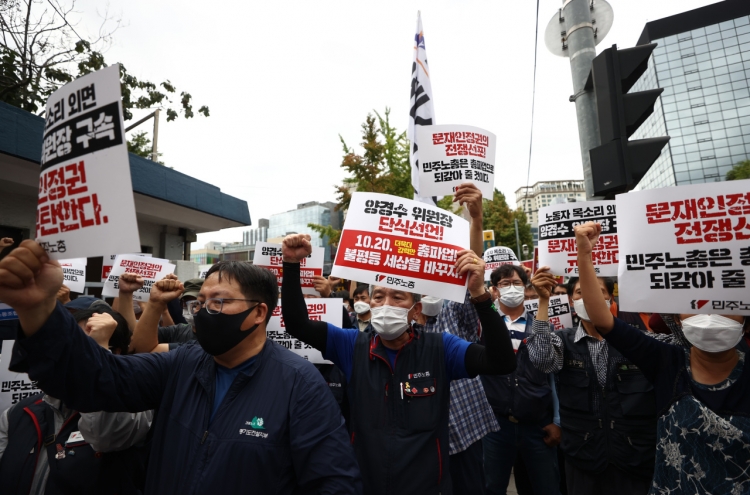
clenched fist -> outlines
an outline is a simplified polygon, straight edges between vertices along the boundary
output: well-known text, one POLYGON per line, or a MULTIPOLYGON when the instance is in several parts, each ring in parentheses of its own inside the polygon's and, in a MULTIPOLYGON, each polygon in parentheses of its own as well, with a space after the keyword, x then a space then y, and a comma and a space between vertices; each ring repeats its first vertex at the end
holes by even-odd
POLYGON ((468 278, 468 289, 472 297, 477 297, 481 295, 485 292, 484 281, 485 263, 482 257, 470 250, 462 250, 457 253, 457 258, 455 270, 457 274, 462 275, 467 274, 468 278))
POLYGON ((12 245, 14 242, 12 238, 6 237, 2 237, 4 238, 0 238, 0 249, 3 249, 7 247, 12 245))
POLYGON ((109 313, 98 313, 92 315, 87 321, 84 332, 96 341, 101 346, 108 349, 109 345, 109 341, 117 326, 116 320, 109 313))
POLYGON ((143 287, 144 281, 142 276, 134 273, 125 273, 120 275, 118 283, 120 293, 129 293, 131 294, 137 291, 143 287))
POLYGON ((163 279, 153 284, 151 288, 149 302, 166 305, 168 302, 178 298, 184 291, 184 285, 174 276, 168 276, 163 279))
POLYGON ((311 238, 309 234, 292 234, 285 237, 282 244, 282 253, 283 261, 287 262, 298 263, 312 253, 312 247, 310 242, 311 238))
POLYGON ((602 229, 601 224, 594 222, 587 222, 587 223, 579 225, 574 228, 576 239, 577 250, 579 255, 590 255, 597 243, 602 229))
POLYGON ((63 275, 62 270, 58 262, 51 259, 40 245, 32 240, 24 240, 21 245, 0 261, 0 300, 14 308, 19 313, 30 310, 45 308, 50 310, 44 317, 44 321, 54 307, 57 293, 63 282, 63 275))

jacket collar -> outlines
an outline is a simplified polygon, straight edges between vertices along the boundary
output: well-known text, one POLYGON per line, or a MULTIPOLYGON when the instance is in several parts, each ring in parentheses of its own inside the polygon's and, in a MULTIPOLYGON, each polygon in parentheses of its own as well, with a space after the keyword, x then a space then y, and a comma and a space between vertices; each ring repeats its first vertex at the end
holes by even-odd
MULTIPOLYGON (((212 356, 207 353, 201 348, 202 355, 194 375, 204 389, 209 395, 213 394, 215 387, 216 368, 217 364, 212 356)), ((267 338, 266 342, 260 353, 255 356, 255 361, 249 369, 240 372, 240 376, 244 376, 248 378, 252 377, 261 366, 265 356, 273 351, 274 342, 267 338)))

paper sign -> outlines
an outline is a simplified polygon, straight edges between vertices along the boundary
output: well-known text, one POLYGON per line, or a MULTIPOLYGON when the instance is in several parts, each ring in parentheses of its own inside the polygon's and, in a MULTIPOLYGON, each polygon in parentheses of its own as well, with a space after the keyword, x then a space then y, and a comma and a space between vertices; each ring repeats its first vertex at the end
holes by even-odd
MULTIPOLYGON (((331 364, 331 362, 323 359, 322 355, 319 351, 291 336, 286 331, 281 308, 282 302, 280 299, 277 306, 273 312, 266 331, 267 336, 276 342, 313 363, 326 363, 331 364)), ((308 316, 310 320, 327 322, 337 327, 342 328, 342 300, 335 298, 312 298, 306 300, 308 316)))
MULTIPOLYGON (((282 245, 278 244, 263 242, 256 243, 253 264, 270 270, 276 276, 279 287, 281 286, 283 278, 282 253, 282 245)), ((314 276, 322 276, 324 261, 324 249, 322 248, 313 246, 311 255, 300 261, 300 279, 303 293, 305 294, 320 295, 314 288, 314 276)))
POLYGON ((202 264, 204 265, 199 265, 199 273, 198 278, 203 279, 205 279, 207 273, 213 265, 214 264, 202 264))
POLYGON ((466 276, 458 276, 454 269, 458 251, 469 248, 469 222, 437 207, 411 200, 383 194, 356 192, 352 196, 332 271, 333 276, 420 294, 434 296, 462 303, 465 299, 466 276))
POLYGON ((85 293, 85 288, 86 274, 87 258, 75 258, 77 259, 59 260, 59 262, 63 271, 64 279, 63 284, 69 288, 71 292, 80 293, 85 293))
POLYGON ((37 388, 37 382, 31 381, 27 374, 11 372, 8 368, 11 360, 12 352, 15 341, 11 340, 2 341, 2 353, 0 356, 0 414, 11 406, 28 397, 42 392, 37 388))
POLYGON ((501 266, 507 264, 518 265, 520 264, 513 250, 507 247, 501 246, 496 246, 485 251, 483 258, 485 262, 485 281, 490 281, 492 272, 501 266))
POLYGON ((456 186, 466 182, 474 183, 480 190, 484 198, 492 198, 494 191, 496 137, 493 133, 476 127, 461 125, 434 125, 430 126, 417 126, 416 135, 419 146, 419 194, 424 197, 449 195, 454 193, 456 186))
MULTIPOLYGON (((572 328, 573 324, 571 310, 567 295, 552 296, 549 301, 548 314, 549 322, 553 324, 555 330, 559 330, 567 328, 572 328)), ((538 311, 539 301, 538 299, 524 301, 524 305, 527 311, 531 316, 535 317, 538 311)))
POLYGON ((9 306, 5 304, 0 302, 0 321, 10 320, 14 320, 18 319, 17 313, 9 306))
POLYGON ((36 239, 53 259, 97 256, 116 249, 127 252, 139 250, 140 243, 135 211, 122 113, 119 65, 116 64, 77 79, 54 92, 47 101, 36 224, 36 239))
POLYGON ((578 276, 577 255, 574 227, 590 221, 602 223, 602 233, 592 255, 596 271, 599 276, 616 276, 618 269, 618 226, 615 201, 592 201, 549 205, 539 210, 539 266, 549 266, 552 274, 563 276, 578 276))
POLYGON ((686 314, 719 314, 750 315, 750 292, 746 281, 750 273, 750 180, 731 181, 655 189, 621 194, 616 197, 620 234, 619 303, 621 310, 631 312, 652 312, 686 314))
MULTIPOLYGON (((106 281, 113 266, 116 258, 119 255, 115 254, 103 256, 103 260, 101 280, 102 282, 106 281)), ((145 257, 152 257, 152 254, 148 253, 127 253, 130 254, 145 257)))
POLYGON ((125 273, 135 273, 141 275, 144 280, 144 286, 133 294, 133 300, 138 301, 147 302, 150 296, 150 288, 157 281, 174 272, 176 266, 167 260, 155 258, 146 258, 136 255, 118 255, 115 260, 115 263, 104 285, 102 293, 103 297, 117 297, 119 294, 119 276, 125 273))

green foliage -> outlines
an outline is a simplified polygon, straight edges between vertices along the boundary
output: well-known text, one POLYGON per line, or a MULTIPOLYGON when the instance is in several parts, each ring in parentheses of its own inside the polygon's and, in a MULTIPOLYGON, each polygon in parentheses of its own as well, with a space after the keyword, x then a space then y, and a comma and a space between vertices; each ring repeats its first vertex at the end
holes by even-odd
POLYGON ((328 244, 333 245, 337 245, 340 240, 341 230, 335 229, 329 225, 325 226, 313 223, 309 223, 307 226, 312 230, 316 232, 324 239, 328 238, 328 244))
POLYGON ((461 205, 453 202, 453 195, 443 196, 440 200, 438 200, 436 204, 438 207, 457 215, 461 215, 461 205))
MULTIPOLYGON (((152 158, 152 144, 145 131, 141 131, 133 134, 127 142, 128 151, 144 158, 151 160, 152 158)), ((158 164, 165 165, 163 161, 157 160, 158 164)), ((157 158, 161 157, 162 153, 157 153, 157 158)))
POLYGON ((512 249, 516 254, 520 261, 522 258, 522 253, 518 253, 516 240, 514 219, 518 219, 519 237, 521 245, 526 244, 532 247, 533 241, 530 226, 522 209, 511 210, 508 205, 504 194, 495 189, 492 200, 486 199, 483 200, 483 206, 484 230, 493 230, 495 233, 495 241, 497 246, 505 246, 512 249))
MULTIPOLYGON (((73 27, 76 23, 70 19, 74 13, 74 4, 64 5, 58 0, 47 0, 43 2, 32 0, 0 0, 0 96, 0 100, 33 113, 41 113, 48 97, 61 86, 79 77, 108 66, 102 52, 110 44, 113 31, 105 32, 105 25, 112 19, 106 18, 99 30, 101 36, 93 41, 81 38, 73 27)), ((156 107, 165 107, 168 122, 174 120, 181 114, 186 118, 192 118, 194 114, 191 94, 182 91, 176 99, 177 89, 169 80, 157 84, 134 77, 121 63, 120 70, 124 120, 132 119, 132 110, 156 107)), ((201 106, 197 112, 209 117, 209 107, 201 106)))
POLYGON ((750 179, 750 160, 745 160, 738 163, 728 172, 726 176, 726 180, 735 180, 750 179))

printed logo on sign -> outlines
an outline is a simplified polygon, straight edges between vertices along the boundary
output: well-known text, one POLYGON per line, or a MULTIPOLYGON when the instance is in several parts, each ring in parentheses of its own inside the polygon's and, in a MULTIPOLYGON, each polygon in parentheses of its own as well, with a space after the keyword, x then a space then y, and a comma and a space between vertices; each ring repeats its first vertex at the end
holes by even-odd
POLYGON ((265 429, 263 425, 264 425, 264 420, 258 417, 254 417, 251 421, 246 421, 244 425, 249 426, 253 429, 249 429, 243 428, 239 429, 239 435, 252 436, 258 438, 268 438, 268 433, 255 430, 261 430, 265 429))
POLYGON ((387 277, 384 275, 377 274, 375 278, 376 282, 379 282, 383 280, 383 279, 387 277))
POLYGON ((704 306, 710 301, 706 300, 692 300, 691 303, 691 308, 694 309, 700 309, 704 306))
POLYGON ((377 274, 375 278, 377 282, 382 282, 384 279, 386 285, 389 285, 411 289, 415 288, 415 282, 396 277, 377 274))
POLYGON ((264 425, 264 421, 263 418, 254 417, 251 421, 246 421, 246 425, 250 426, 254 429, 265 429, 263 425, 264 425))

